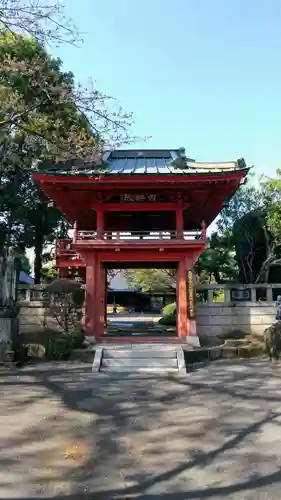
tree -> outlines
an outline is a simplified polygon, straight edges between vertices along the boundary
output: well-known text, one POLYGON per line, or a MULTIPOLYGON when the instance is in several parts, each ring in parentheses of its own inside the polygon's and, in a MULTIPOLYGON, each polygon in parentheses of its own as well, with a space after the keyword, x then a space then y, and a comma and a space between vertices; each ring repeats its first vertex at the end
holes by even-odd
POLYGON ((129 286, 132 287, 139 287, 143 292, 165 290, 170 289, 174 287, 175 280, 172 273, 168 274, 165 270, 157 269, 138 269, 126 271, 125 275, 129 286))
POLYGON ((0 112, 0 125, 2 148, 2 155, 4 159, 10 144, 11 130, 14 139, 15 134, 25 134, 25 147, 29 146, 29 158, 31 153, 34 167, 34 160, 53 162, 58 161, 77 161, 100 162, 101 152, 129 140, 128 129, 131 123, 132 115, 124 112, 115 99, 101 92, 91 82, 88 87, 74 85, 74 77, 72 73, 61 71, 62 62, 58 59, 51 58, 41 44, 36 39, 4 33, 0 39, 0 61, 1 65, 0 88, 1 107, 0 112))
POLYGON ((265 215, 263 210, 254 210, 246 214, 235 222, 233 228, 233 236, 236 253, 236 257, 239 268, 239 280, 243 283, 253 283, 257 281, 263 263, 265 259, 266 249, 266 240, 270 237, 267 230, 265 222, 265 215))
MULTIPOLYGON (((241 186, 230 200, 228 206, 222 210, 219 216, 217 224, 218 228, 217 234, 210 239, 214 241, 209 249, 214 252, 209 264, 215 263, 218 269, 225 275, 223 280, 240 281, 244 283, 255 281, 254 276, 258 277, 255 267, 254 261, 264 244, 265 225, 263 224, 264 196, 261 188, 250 182, 254 178, 250 179, 241 186)), ((204 262, 205 252, 201 257, 204 262)), ((215 280, 218 282, 218 275, 215 280)))
POLYGON ((72 335, 73 333, 81 323, 82 317, 82 310, 84 299, 84 292, 82 289, 81 284, 73 280, 63 280, 55 278, 51 283, 49 283, 46 288, 46 296, 43 302, 48 313, 55 318, 59 326, 66 336, 72 335))
POLYGON ((253 184, 254 180, 254 175, 250 175, 239 188, 234 195, 229 201, 228 205, 224 208, 219 215, 217 222, 218 231, 221 233, 227 231, 231 232, 235 222, 240 219, 246 214, 253 211, 258 210, 263 207, 263 198, 261 194, 261 190, 253 184))
POLYGON ((270 270, 274 267, 274 275, 277 276, 279 271, 279 276, 281 276, 281 271, 280 267, 281 263, 281 224, 280 220, 281 206, 281 170, 278 168, 275 178, 267 178, 262 180, 262 191, 264 203, 264 214, 262 226, 263 230, 265 247, 265 257, 256 281, 260 282, 262 281, 267 282, 270 274, 270 270))
POLYGON ((235 256, 235 252, 232 235, 228 230, 221 232, 216 232, 211 235, 208 242, 208 247, 200 256, 195 266, 197 276, 200 283, 224 283, 230 281, 236 281, 238 274, 238 265, 235 256))
POLYGON ((61 61, 50 57, 43 46, 35 39, 12 34, 6 31, 0 38, 0 61, 2 70, 0 78, 0 185, 3 238, 1 244, 15 244, 23 247, 35 245, 36 256, 35 263, 35 278, 38 283, 40 279, 41 257, 44 243, 51 238, 58 229, 66 229, 66 223, 57 211, 48 207, 44 198, 32 181, 31 175, 34 170, 43 170, 50 165, 59 162, 71 162, 74 174, 77 164, 90 162, 100 164, 102 151, 128 139, 127 128, 131 121, 131 115, 123 112, 122 108, 109 108, 108 104, 115 101, 92 87, 86 89, 74 84, 73 74, 61 71, 61 61))
POLYGON ((0 0, 0 33, 5 30, 15 34, 20 33, 25 35, 29 35, 43 42, 53 42, 57 44, 63 42, 70 43, 74 43, 78 41, 80 37, 78 32, 71 19, 67 17, 63 4, 59 1, 54 0, 53 2, 42 0, 0 0))
POLYGON ((261 180, 261 186, 259 190, 252 189, 251 194, 252 209, 236 220, 233 226, 233 235, 236 251, 236 256, 240 271, 240 280, 244 283, 258 283, 271 281, 273 282, 280 281, 281 275, 281 225, 280 221, 281 199, 281 188, 280 171, 277 171, 277 176, 274 178, 268 178, 261 180))

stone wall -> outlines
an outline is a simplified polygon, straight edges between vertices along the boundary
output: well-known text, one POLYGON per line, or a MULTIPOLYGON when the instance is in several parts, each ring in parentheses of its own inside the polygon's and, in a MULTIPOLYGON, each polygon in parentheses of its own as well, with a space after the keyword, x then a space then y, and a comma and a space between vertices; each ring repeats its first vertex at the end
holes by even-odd
MULTIPOLYGON (((230 301, 230 287, 225 285, 198 285, 197 290, 205 295, 206 302, 197 302, 197 326, 198 334, 202 337, 209 336, 216 336, 220 334, 234 330, 240 330, 246 333, 262 333, 266 327, 272 324, 275 320, 276 309, 274 300, 278 289, 281 289, 281 284, 275 284, 273 285, 251 285, 251 301, 230 301), (257 300, 258 291, 263 291, 263 295, 266 300, 257 300), (218 292, 222 295, 218 303, 214 292, 218 292)), ((34 287, 21 286, 21 309, 19 319, 19 323, 20 333, 42 331, 47 328, 58 329, 57 321, 50 317, 46 317, 44 309, 41 301, 42 287, 38 286, 34 287)), ((242 291, 246 288, 241 285, 236 285, 231 287, 242 291)))
POLYGON ((25 333, 41 332, 48 328, 53 330, 57 330, 59 329, 57 321, 53 318, 46 316, 44 308, 40 300, 29 301, 21 301, 21 307, 19 317, 19 330, 20 334, 25 333))
POLYGON ((241 285, 198 285, 197 290, 205 295, 206 302, 197 302, 197 326, 198 334, 202 336, 217 336, 233 330, 239 330, 249 334, 262 334, 265 328, 269 326, 275 321, 276 309, 275 302, 277 294, 281 288, 281 284, 249 285, 245 286, 241 285), (231 300, 231 289, 244 293, 246 290, 250 296, 250 300, 246 301, 238 300, 231 300), (215 292, 219 292, 220 296, 216 298, 215 292))
POLYGON ((201 305, 197 307, 197 330, 199 335, 204 336, 216 336, 234 330, 240 330, 246 333, 259 334, 263 333, 264 329, 272 324, 275 320, 276 309, 273 303, 260 303, 228 304, 211 304, 201 305))

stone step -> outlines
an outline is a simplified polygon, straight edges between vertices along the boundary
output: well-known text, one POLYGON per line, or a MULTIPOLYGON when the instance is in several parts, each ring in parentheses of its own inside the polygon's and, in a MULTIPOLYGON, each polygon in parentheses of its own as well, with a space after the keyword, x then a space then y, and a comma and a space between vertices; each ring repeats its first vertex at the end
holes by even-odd
POLYGON ((177 374, 178 372, 178 368, 168 368, 142 367, 137 367, 133 369, 132 368, 131 366, 128 366, 124 365, 126 366, 113 367, 115 368, 109 367, 102 367, 101 372, 102 373, 109 374, 114 376, 115 372, 117 374, 124 373, 132 375, 140 373, 145 374, 151 374, 151 373, 159 375, 177 374))
POLYGON ((105 348, 103 351, 103 358, 106 359, 118 358, 119 359, 125 358, 136 359, 143 358, 148 360, 162 358, 175 359, 177 358, 177 354, 175 350, 155 349, 130 349, 125 350, 117 349, 111 349, 105 348))
POLYGON ((130 368, 131 372, 137 368, 140 368, 147 369, 145 368, 163 369, 173 368, 176 369, 178 368, 178 363, 176 358, 172 359, 164 358, 157 358, 159 359, 153 358, 154 359, 148 358, 113 358, 111 359, 102 357, 101 364, 102 369, 105 367, 114 369, 117 368, 126 368, 124 367, 130 368))
POLYGON ((112 375, 116 372, 129 374, 133 376, 136 373, 143 373, 167 374, 171 373, 186 374, 184 355, 182 348, 161 343, 157 345, 147 343, 142 345, 130 344, 125 344, 119 345, 115 344, 103 346, 105 345, 96 346, 92 370, 94 372, 104 372, 112 375))

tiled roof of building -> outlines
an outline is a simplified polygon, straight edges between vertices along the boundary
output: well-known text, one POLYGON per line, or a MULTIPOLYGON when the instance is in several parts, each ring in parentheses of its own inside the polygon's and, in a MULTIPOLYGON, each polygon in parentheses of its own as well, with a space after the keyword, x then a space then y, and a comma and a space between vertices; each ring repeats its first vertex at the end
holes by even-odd
POLYGON ((88 164, 79 166, 70 164, 63 164, 57 165, 49 169, 49 173, 61 175, 73 174, 75 169, 75 175, 95 175, 95 173, 107 175, 185 175, 197 173, 201 174, 216 173, 224 173, 247 169, 246 162, 242 159, 230 162, 197 162, 194 160, 186 157, 184 148, 172 150, 150 150, 146 149, 128 150, 115 150, 103 156, 104 167, 102 171, 95 165, 88 164))

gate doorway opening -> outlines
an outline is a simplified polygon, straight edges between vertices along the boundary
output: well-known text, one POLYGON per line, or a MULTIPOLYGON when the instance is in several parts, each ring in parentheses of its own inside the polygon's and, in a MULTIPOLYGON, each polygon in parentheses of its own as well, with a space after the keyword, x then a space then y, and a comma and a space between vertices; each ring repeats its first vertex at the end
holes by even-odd
MULTIPOLYGON (((130 264, 130 268, 123 269, 118 271, 121 283, 127 285, 122 289, 118 289, 118 286, 113 287, 109 285, 107 289, 107 302, 105 310, 105 323, 104 340, 115 339, 119 337, 123 339, 131 338, 133 342, 135 338, 142 338, 144 342, 148 338, 154 337, 159 340, 169 338, 177 340, 176 290, 176 270, 174 265, 170 268, 163 268, 163 264, 158 268, 156 264, 153 269, 148 267, 140 269, 138 266, 130 264), (139 274, 139 281, 142 276, 147 280, 152 280, 152 287, 146 286, 147 290, 143 290, 143 286, 136 286, 134 277, 135 273, 139 274), (169 318, 163 316, 163 308, 170 310, 169 318)), ((105 269, 108 278, 115 272, 107 265, 105 269)), ((118 279, 114 278, 112 282, 118 285, 118 279)))

